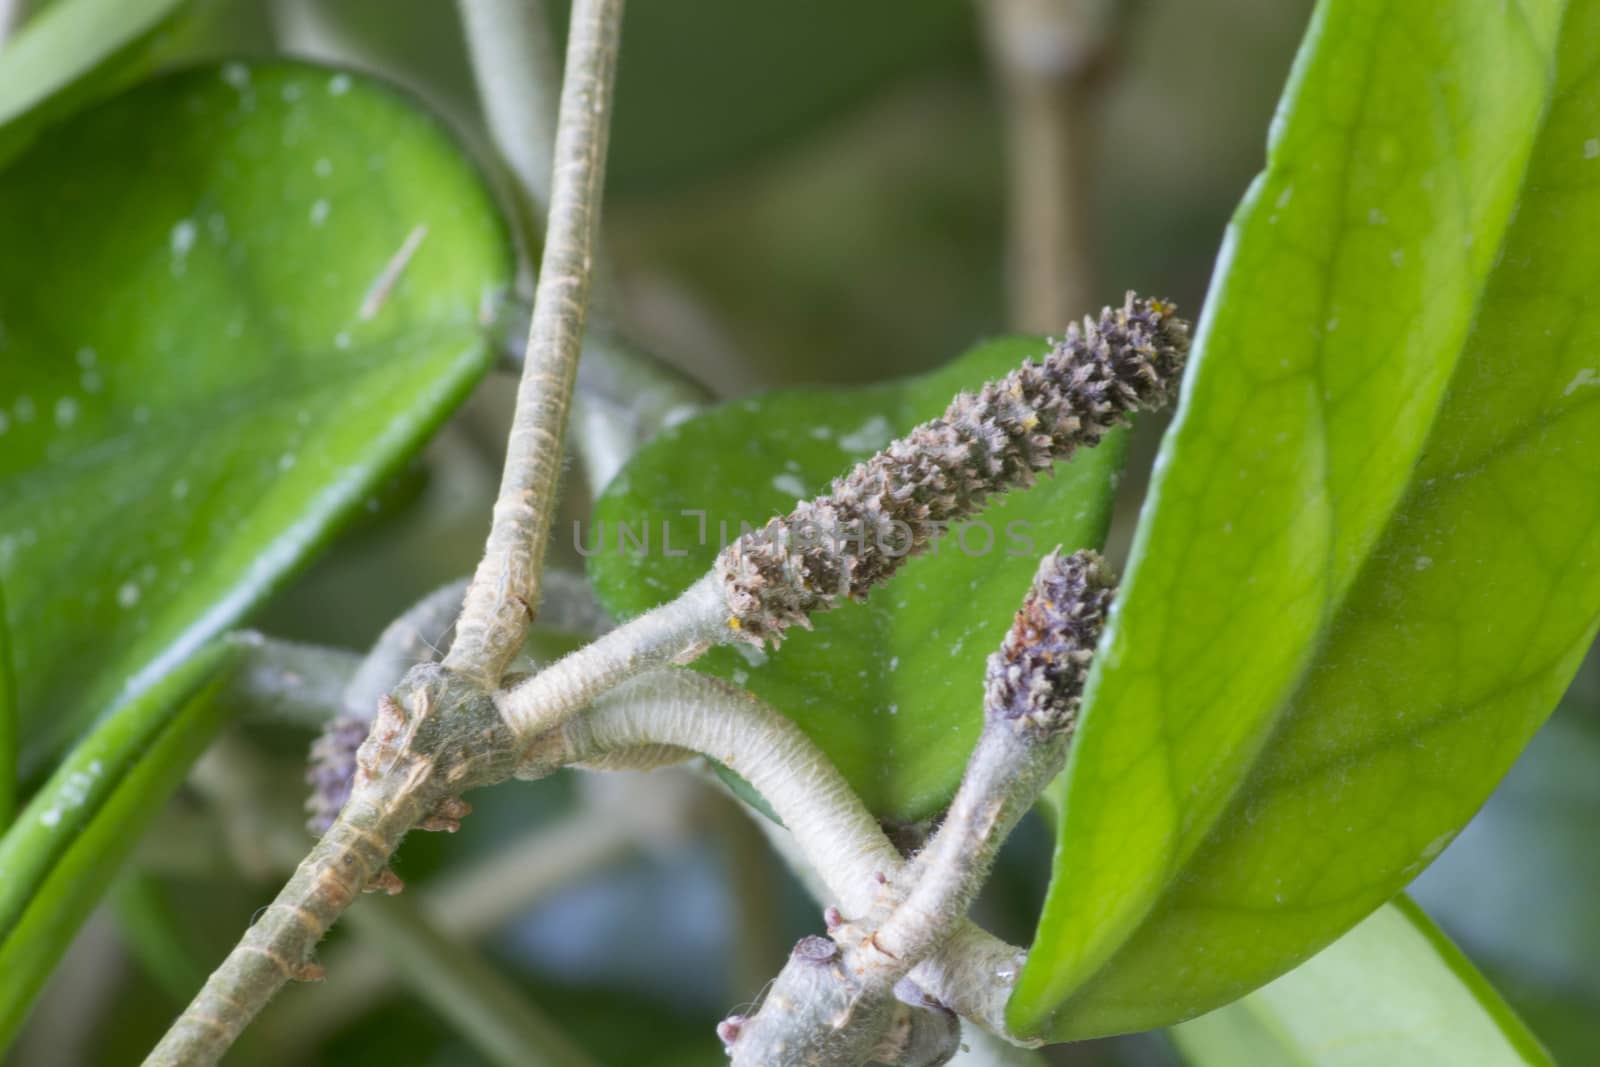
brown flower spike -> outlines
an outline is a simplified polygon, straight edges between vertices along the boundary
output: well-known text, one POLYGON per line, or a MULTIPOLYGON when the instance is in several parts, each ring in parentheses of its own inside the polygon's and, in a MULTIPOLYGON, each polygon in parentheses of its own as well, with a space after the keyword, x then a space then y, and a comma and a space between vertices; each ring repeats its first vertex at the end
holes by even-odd
POLYGON ((1138 410, 1155 410, 1170 402, 1189 348, 1189 327, 1169 303, 1128 294, 1125 303, 1072 326, 1042 359, 1030 361, 975 394, 960 393, 941 418, 925 423, 832 483, 830 492, 738 539, 720 554, 714 567, 729 606, 729 627, 754 644, 779 640, 783 631, 845 597, 858 601, 895 572, 904 560, 925 550, 945 526, 977 513, 991 496, 1033 483, 1035 476, 1082 447, 1091 447, 1138 410))
POLYGON ((1098 554, 1086 549, 1064 557, 1058 549, 1042 561, 1032 586, 1000 648, 988 660, 985 682, 985 715, 992 722, 1007 722, 1044 740, 1074 729, 1090 664, 1116 590, 1116 578, 1098 554))

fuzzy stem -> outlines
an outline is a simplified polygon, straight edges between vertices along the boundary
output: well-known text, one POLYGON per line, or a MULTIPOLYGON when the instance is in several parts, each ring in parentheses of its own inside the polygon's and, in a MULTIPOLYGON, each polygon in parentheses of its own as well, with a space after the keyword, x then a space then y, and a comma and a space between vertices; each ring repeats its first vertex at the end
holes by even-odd
MULTIPOLYGON (((941 1062, 940 991, 949 994, 947 973, 930 975, 931 991, 907 975, 941 948, 965 947, 966 913, 1006 836, 1063 764, 1091 657, 1112 598, 1115 582, 1092 551, 1065 557, 1058 550, 1045 558, 1000 650, 990 658, 985 681, 985 726, 948 815, 927 848, 895 873, 892 886, 871 911, 849 920, 830 915, 831 942, 817 937, 799 944, 755 1017, 726 1019, 721 1031, 735 1065, 786 1062, 820 1065, 871 1060, 904 1064, 941 1062), (883 1041, 894 1045, 893 1056, 884 1054, 883 1041), (896 1000, 915 1010, 896 1009, 896 1000)), ((1018 960, 1003 957, 987 974, 990 989, 1001 972, 1015 976, 1018 960)), ((984 947, 975 945, 971 957, 953 961, 969 973, 984 947)))
MULTIPOLYGON (((688 671, 662 670, 649 673, 604 695, 590 710, 526 748, 533 762, 547 768, 646 746, 670 745, 714 758, 746 779, 777 813, 788 836, 822 884, 829 900, 853 915, 867 915, 882 905, 906 863, 828 757, 790 720, 755 697, 724 682, 688 671)), ((920 965, 912 977, 952 1011, 1005 1036, 1004 1007, 1024 953, 969 923, 962 923, 934 956, 920 965)))
MULTIPOLYGON (((425 914, 440 929, 459 941, 475 942, 535 907, 541 900, 611 864, 645 839, 645 825, 655 825, 664 815, 659 806, 647 812, 639 803, 591 805, 552 825, 533 830, 463 870, 443 874, 418 894, 425 914)), ((333 1030, 376 1005, 397 976, 374 946, 363 943, 334 946, 327 954, 326 965, 333 980, 315 997, 286 999, 266 1022, 287 1046, 278 1050, 285 1063, 309 1057, 309 1050, 333 1030)), ((670 810, 664 813, 673 819, 683 817, 682 811, 670 810)))
POLYGON ((379 780, 379 788, 358 792, 341 817, 299 866, 276 900, 254 924, 145 1061, 147 1067, 192 1067, 216 1063, 265 1004, 290 980, 316 980, 322 975, 311 959, 313 949, 334 922, 384 866, 404 835, 420 818, 426 805, 416 783, 393 777, 379 780))
POLYGON ((262 918, 252 927, 148 1058, 148 1064, 215 1063, 285 981, 318 976, 310 954, 334 921, 368 885, 396 886, 386 864, 406 832, 418 824, 451 826, 464 810, 460 792, 510 775, 512 740, 489 694, 522 644, 540 591, 540 574, 561 458, 561 443, 583 330, 599 209, 623 0, 576 0, 555 143, 550 220, 531 324, 529 347, 485 555, 470 583, 446 665, 418 665, 384 702, 358 757, 359 770, 350 800, 262 918))
POLYGON ((471 683, 434 664, 416 666, 396 688, 396 698, 386 698, 358 757, 358 770, 350 799, 272 904, 228 956, 145 1062, 151 1065, 214 1064, 277 991, 290 979, 315 980, 322 972, 311 960, 314 947, 359 893, 369 887, 398 888, 385 866, 407 831, 442 810, 458 810, 458 793, 509 776, 512 741, 489 697, 471 683))
MULTIPOLYGON (((520 229, 526 245, 534 248, 538 222, 548 211, 551 193, 550 178, 560 78, 544 3, 539 0, 460 0, 460 9, 479 97, 491 137, 515 178, 524 224, 520 229)), ((572 400, 572 441, 592 496, 602 489, 639 444, 660 427, 660 411, 700 406, 709 396, 697 383, 632 350, 601 322, 595 322, 584 343, 576 391, 572 400), (621 377, 625 402, 619 405, 594 384, 621 377)), ((594 265, 596 310, 605 311, 609 272, 604 256, 597 251, 594 265)), ((527 331, 525 324, 505 352, 507 364, 519 371, 525 366, 527 331)))
POLYGON ((504 473, 483 560, 472 579, 446 667, 488 685, 496 684, 520 646, 539 598, 540 576, 561 465, 561 449, 585 321, 597 231, 623 0, 577 0, 573 9, 555 145, 550 213, 535 299, 528 350, 509 439, 504 473))
MULTIPOLYGON (((727 609, 718 583, 707 575, 674 600, 622 624, 594 642, 570 654, 499 697, 500 710, 508 726, 525 743, 535 743, 610 688, 648 669, 689 660, 727 634, 727 609)), ((540 777, 554 768, 534 765, 519 767, 518 777, 540 777)))
POLYGON ((560 754, 550 763, 590 761, 606 753, 653 745, 669 745, 710 756, 741 776, 765 798, 821 874, 830 894, 846 908, 864 910, 872 905, 877 878, 897 868, 901 859, 841 774, 794 723, 753 696, 720 680, 688 671, 662 669, 609 691, 585 714, 569 721, 547 744, 556 743, 560 754))
MULTIPOLYGON (((495 855, 419 894, 427 913, 438 926, 456 940, 476 941, 560 888, 573 884, 622 856, 637 839, 633 827, 616 819, 581 816, 505 844, 495 855)), ((339 945, 327 953, 326 965, 334 980, 317 997, 290 999, 269 1023, 279 1032, 294 1035, 295 1046, 309 1050, 314 1041, 377 1004, 398 976, 372 945, 339 945)))
POLYGON ((1086 550, 1065 557, 1059 549, 1042 559, 1028 594, 1000 648, 988 661, 985 683, 984 726, 946 818, 928 846, 916 857, 906 878, 912 889, 880 923, 860 951, 866 968, 880 972, 885 981, 896 980, 941 943, 957 928, 985 880, 1002 843, 1064 764, 1090 663, 1114 595, 1115 580, 1098 555, 1086 550))
MULTIPOLYGON (((468 582, 464 579, 447 584, 421 598, 387 627, 344 689, 341 702, 344 712, 370 721, 377 704, 412 665, 438 658, 449 644, 448 635, 460 609, 468 582)), ((592 638, 602 635, 613 627, 584 575, 551 569, 543 575, 538 612, 544 629, 592 638)))
POLYGON ((907 896, 874 931, 866 957, 895 980, 948 939, 964 917, 986 879, 1001 845, 1019 820, 1032 807, 1040 791, 1063 766, 1066 752, 1065 737, 1057 743, 1041 744, 1021 737, 1008 725, 986 725, 946 819, 927 848, 916 857, 906 878, 912 886, 907 896))
MULTIPOLYGON (((596 315, 592 317, 584 343, 573 400, 570 439, 582 465, 591 495, 597 495, 638 447, 662 429, 694 414, 713 400, 712 392, 692 377, 636 348, 600 315, 604 311, 606 290, 599 287, 607 276, 603 259, 598 261, 595 299, 596 315)), ((520 372, 524 364, 529 319, 527 305, 512 298, 499 302, 493 331, 503 367, 520 372)))
MULTIPOLYGON (((394 977, 407 979, 419 997, 456 1025, 460 1032, 492 1061, 504 1063, 590 1063, 582 1051, 476 952, 461 944, 509 917, 510 909, 493 907, 494 895, 528 888, 530 871, 550 884, 567 857, 551 850, 552 834, 546 830, 536 854, 512 845, 513 856, 499 855, 471 874, 493 880, 488 887, 474 882, 475 896, 469 898, 443 884, 414 904, 402 899, 376 899, 349 913, 358 941, 328 960, 328 970, 337 980, 318 995, 288 1001, 316 1011, 309 1019, 297 1015, 287 1034, 276 1034, 276 1053, 282 1062, 299 1062, 330 1028, 370 1004, 394 977), (528 870, 504 862, 509 858, 528 870)), ((236 738, 223 737, 197 768, 193 779, 217 808, 236 855, 242 843, 262 866, 260 876, 294 868, 303 851, 303 833, 286 812, 277 810, 264 764, 236 738)), ((574 848, 593 848, 618 821, 592 819, 567 831, 574 848)))
POLYGON ((446 584, 421 598, 387 626, 344 689, 340 701, 346 714, 370 720, 378 703, 413 664, 433 658, 434 652, 460 611, 467 583, 464 579, 446 584))

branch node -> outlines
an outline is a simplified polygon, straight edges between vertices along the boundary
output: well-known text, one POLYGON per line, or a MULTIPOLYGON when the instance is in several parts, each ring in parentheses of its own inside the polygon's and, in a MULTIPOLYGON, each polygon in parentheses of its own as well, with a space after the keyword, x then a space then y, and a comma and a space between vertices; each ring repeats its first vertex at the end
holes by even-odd
POLYGON ((397 895, 403 891, 405 887, 403 880, 399 878, 391 868, 386 866, 377 873, 365 886, 363 891, 367 893, 381 892, 389 896, 397 895))
POLYGON ((294 981, 304 983, 317 983, 326 980, 326 972, 322 965, 313 960, 309 960, 295 968, 291 977, 294 981))

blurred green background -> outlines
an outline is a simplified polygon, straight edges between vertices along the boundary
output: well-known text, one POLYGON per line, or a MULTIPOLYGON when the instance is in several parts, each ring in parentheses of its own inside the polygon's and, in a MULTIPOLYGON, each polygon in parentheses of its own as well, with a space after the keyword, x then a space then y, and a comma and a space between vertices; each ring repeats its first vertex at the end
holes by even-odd
MULTIPOLYGON (((975 10, 969 0, 634 1, 627 15, 605 234, 616 269, 615 313, 633 340, 728 397, 783 384, 872 381, 927 370, 1007 327, 1005 134, 975 10)), ((495 856, 551 863, 552 847, 571 811, 622 829, 584 853, 587 875, 537 891, 539 870, 520 869, 527 901, 479 941, 596 1060, 609 1064, 721 1064, 714 1021, 755 997, 794 939, 819 925, 815 909, 728 801, 678 774, 603 783, 568 775, 486 791, 459 836, 420 835, 407 841, 398 869, 417 892, 445 891, 495 856)), ((1145 0, 1132 8, 1091 104, 1098 140, 1088 164, 1094 305, 1136 287, 1198 310, 1228 215, 1261 162, 1268 122, 1311 5, 1307 0, 1145 0)), ((1593 1063, 1600 1045, 1600 872, 1600 669, 1590 663, 1558 713, 1478 819, 1418 882, 1415 895, 1503 989, 1563 1063, 1593 1063)), ((136 1063, 278 883, 267 862, 246 877, 194 794, 184 793, 68 957, 8 1061, 31 1065, 136 1063)), ((393 615, 426 591, 470 571, 481 550, 511 391, 507 376, 493 377, 413 468, 370 502, 367 516, 255 622, 271 634, 364 649, 393 615)), ((477 145, 485 144, 454 6, 446 0, 197 0, 162 45, 172 60, 284 51, 373 70, 410 86, 477 145)), ((288 990, 242 1043, 231 1063, 473 1064, 478 1056, 379 962, 364 997, 341 991, 340 961, 363 949, 342 929, 325 955, 332 981, 288 990)), ((1032 821, 1014 839, 981 906, 996 931, 1025 940, 1044 888, 1050 843, 1032 821)), ((1050 1050, 1049 1063, 1154 1065, 1177 1062, 1158 1035, 1050 1050)), ((294 810, 306 735, 253 728, 248 743, 269 753, 277 769, 267 788, 294 810)), ((1140 426, 1113 533, 1112 556, 1123 554, 1161 425, 1140 426)), ((576 568, 569 537, 557 536, 554 563, 576 568)))

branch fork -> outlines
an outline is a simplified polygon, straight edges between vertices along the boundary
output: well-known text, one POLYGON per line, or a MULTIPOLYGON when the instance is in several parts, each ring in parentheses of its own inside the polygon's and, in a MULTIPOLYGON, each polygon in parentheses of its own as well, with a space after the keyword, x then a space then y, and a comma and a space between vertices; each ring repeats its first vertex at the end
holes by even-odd
MULTIPOLYGON (((928 1067, 954 1056, 959 1033, 950 1010, 917 979, 941 991, 949 988, 935 955, 954 941, 1004 839, 1064 762, 1090 660, 1110 606, 1115 583, 1099 557, 1087 551, 1064 557, 1058 551, 1046 557, 1001 649, 990 658, 986 682, 985 725, 947 817, 926 848, 872 893, 873 906, 862 916, 846 922, 832 906, 825 913, 829 937, 802 940, 754 1017, 730 1017, 720 1031, 735 1065, 800 1064, 819 1066, 873 1062, 928 1067)), ((1007 1037, 1002 1017, 978 1017, 978 1021, 1007 1037)), ((991 978, 988 985, 1009 991, 1009 983, 991 978)))
MULTIPOLYGON (((725 1025, 735 1063, 938 1063, 957 1033, 952 1010, 1004 1035, 1002 973, 1016 974, 1022 954, 965 923, 963 916, 1004 836, 1061 764, 1088 655, 1110 597, 1110 583, 1093 556, 1047 557, 1003 649, 989 665, 986 727, 946 821, 922 855, 906 864, 836 770, 794 724, 737 688, 664 666, 689 662, 719 641, 780 642, 783 631, 844 599, 862 599, 906 558, 882 550, 883 538, 853 538, 856 554, 843 554, 837 541, 791 536, 819 520, 875 529, 916 520, 913 530, 970 516, 994 495, 1024 484, 1079 447, 1094 445, 1116 424, 1169 398, 1187 348, 1187 326, 1163 303, 1129 296, 1124 305, 1072 329, 1047 355, 952 403, 947 411, 834 482, 830 493, 733 542, 690 590, 506 690, 497 687, 532 613, 518 611, 512 636, 498 611, 473 608, 538 594, 538 579, 508 591, 509 571, 489 562, 504 539, 493 533, 444 663, 417 664, 385 698, 357 755, 348 801, 296 874, 156 1049, 151 1064, 213 1062, 284 982, 321 977, 310 957, 315 944, 362 889, 398 890, 387 860, 412 828, 453 830, 468 810, 463 792, 515 776, 533 779, 572 763, 639 767, 707 753, 744 775, 773 803, 854 923, 836 924, 832 950, 808 941, 781 974, 760 1013, 725 1025)), ((496 512, 522 523, 523 506, 496 512)))

